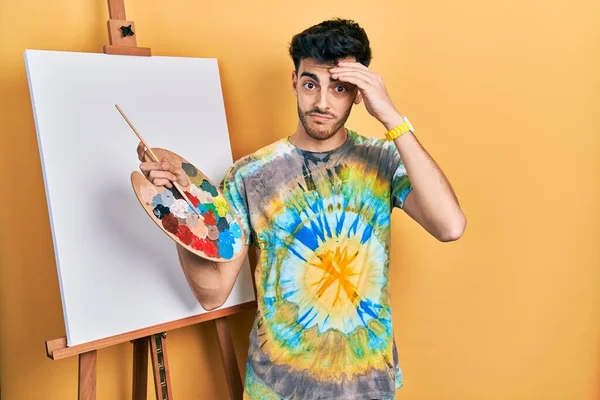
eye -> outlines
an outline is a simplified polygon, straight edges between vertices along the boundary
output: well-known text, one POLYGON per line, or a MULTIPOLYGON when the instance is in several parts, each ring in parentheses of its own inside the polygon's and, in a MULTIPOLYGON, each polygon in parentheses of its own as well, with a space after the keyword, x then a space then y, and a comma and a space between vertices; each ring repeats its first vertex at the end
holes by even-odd
POLYGON ((337 85, 339 86, 336 86, 335 91, 341 93, 345 92, 347 90, 345 86, 341 85, 337 85))
POLYGON ((312 82, 305 82, 303 86, 308 89, 312 89, 316 87, 314 83, 312 82))

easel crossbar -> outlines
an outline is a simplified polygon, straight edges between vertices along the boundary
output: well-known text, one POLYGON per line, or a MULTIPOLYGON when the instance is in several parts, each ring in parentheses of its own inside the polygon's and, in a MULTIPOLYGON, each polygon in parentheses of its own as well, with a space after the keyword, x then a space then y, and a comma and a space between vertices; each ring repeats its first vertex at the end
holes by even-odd
POLYGON ((235 314, 245 309, 251 309, 256 307, 256 301, 252 301, 234 306, 228 307, 198 315, 173 321, 102 339, 72 346, 67 346, 67 341, 66 337, 46 341, 46 348, 47 356, 53 360, 58 360, 123 343, 132 341, 141 338, 204 322, 235 314))

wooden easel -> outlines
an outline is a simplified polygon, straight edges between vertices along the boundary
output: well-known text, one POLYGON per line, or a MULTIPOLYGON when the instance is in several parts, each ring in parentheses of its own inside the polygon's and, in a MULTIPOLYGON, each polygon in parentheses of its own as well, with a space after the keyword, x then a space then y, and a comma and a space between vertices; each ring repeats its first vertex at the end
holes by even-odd
MULTIPOLYGON (((52 361, 79 355, 79 371, 78 400, 96 400, 96 380, 97 350, 129 341, 133 342, 133 400, 147 400, 148 359, 148 349, 151 353, 156 396, 157 400, 173 400, 167 354, 166 335, 167 331, 207 321, 213 321, 216 328, 220 351, 231 399, 242 400, 243 387, 231 336, 227 323, 227 317, 246 309, 253 309, 257 303, 253 301, 158 325, 95 341, 73 346, 67 346, 67 337, 46 341, 46 354, 52 361)), ((133 21, 127 21, 123 0, 108 0, 109 13, 108 30, 110 44, 104 46, 103 51, 107 54, 138 56, 151 56, 151 48, 138 48, 133 21)))
POLYGON ((160 400, 173 400, 170 391, 170 377, 166 349, 166 337, 164 332, 208 321, 214 321, 217 331, 221 356, 228 384, 229 391, 232 399, 237 400, 242 400, 243 387, 229 330, 226 317, 247 309, 253 309, 256 305, 256 301, 238 305, 130 332, 74 346, 67 346, 67 337, 46 341, 46 348, 47 356, 54 361, 78 355, 79 359, 79 375, 78 400, 96 400, 96 378, 97 350, 129 341, 133 342, 133 400, 147 400, 148 352, 149 345, 151 348, 156 396, 160 400))

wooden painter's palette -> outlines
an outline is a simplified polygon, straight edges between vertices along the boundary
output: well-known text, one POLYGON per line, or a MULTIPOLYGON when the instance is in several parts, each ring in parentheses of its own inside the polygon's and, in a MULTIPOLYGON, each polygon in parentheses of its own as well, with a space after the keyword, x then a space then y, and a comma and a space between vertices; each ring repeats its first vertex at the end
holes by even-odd
POLYGON ((190 181, 189 187, 183 188, 190 203, 181 195, 175 187, 171 188, 155 186, 139 171, 132 172, 131 179, 134 191, 140 203, 154 222, 172 239, 186 249, 203 258, 219 262, 225 262, 234 260, 240 256, 245 240, 245 236, 239 220, 230 204, 217 187, 196 167, 178 155, 165 149, 153 148, 152 150, 159 159, 166 157, 173 165, 183 168, 190 181))

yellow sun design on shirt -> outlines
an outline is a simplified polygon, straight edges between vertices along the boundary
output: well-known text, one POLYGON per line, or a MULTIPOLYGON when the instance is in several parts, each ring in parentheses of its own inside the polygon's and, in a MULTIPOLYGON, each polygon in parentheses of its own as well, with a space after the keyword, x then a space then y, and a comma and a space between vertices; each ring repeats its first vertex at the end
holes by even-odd
POLYGON ((366 299, 376 299, 380 294, 378 286, 372 284, 383 279, 381 268, 374 260, 378 260, 380 251, 365 248, 357 236, 349 238, 332 237, 328 239, 313 252, 307 252, 305 272, 298 283, 299 288, 298 297, 294 296, 300 306, 299 313, 301 317, 307 311, 306 318, 301 318, 303 323, 309 326, 316 323, 323 330, 334 328, 346 332, 353 330, 357 325, 364 325, 365 321, 361 321, 360 303, 366 299))
POLYGON ((359 253, 348 254, 348 248, 341 249, 335 246, 335 249, 328 249, 322 254, 316 254, 317 258, 316 262, 309 264, 318 270, 322 271, 319 279, 319 273, 307 274, 308 279, 314 279, 316 280, 308 285, 315 288, 315 294, 319 301, 326 302, 330 302, 330 306, 333 307, 339 302, 344 301, 348 301, 354 304, 358 297, 356 285, 352 278, 360 274, 353 269, 353 262, 359 253))

